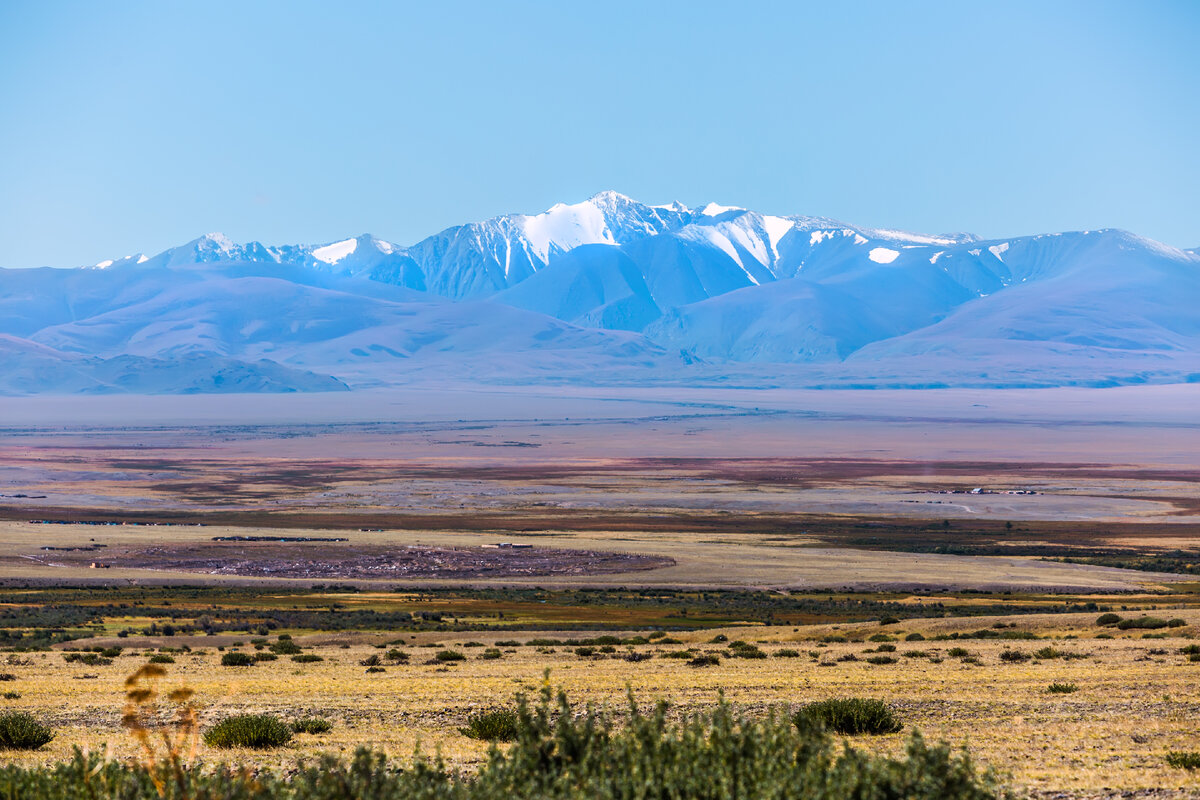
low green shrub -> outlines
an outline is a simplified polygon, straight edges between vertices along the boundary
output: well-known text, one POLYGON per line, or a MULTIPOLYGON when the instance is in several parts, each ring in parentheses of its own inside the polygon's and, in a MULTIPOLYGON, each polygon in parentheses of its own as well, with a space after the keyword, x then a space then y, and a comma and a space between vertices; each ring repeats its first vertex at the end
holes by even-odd
POLYGON ((1158 629, 1167 627, 1169 623, 1166 619, 1150 616, 1144 616, 1134 619, 1123 619, 1116 625, 1120 630, 1136 629, 1158 629))
POLYGON ((1005 662, 1016 663, 1022 662, 1030 660, 1031 656, 1025 652, 1010 649, 1006 649, 999 654, 1000 660, 1005 662))
POLYGON ((897 658, 887 655, 872 655, 866 659, 867 663, 875 665, 885 665, 897 663, 897 658))
POLYGON ((715 666, 720 665, 720 659, 718 655, 711 653, 703 653, 695 656, 688 661, 688 666, 700 668, 702 667, 715 666))
POLYGON ((281 639, 269 647, 270 651, 277 655, 294 655, 302 653, 302 648, 295 644, 290 637, 286 639, 281 639))
POLYGON ((325 661, 322 656, 312 653, 299 653, 301 654, 292 655, 290 660, 296 663, 315 663, 325 661))
POLYGON ((95 653, 86 653, 74 652, 64 654, 64 661, 68 663, 79 663, 88 666, 106 666, 112 664, 112 659, 95 653))
POLYGON ((690 659, 694 657, 695 653, 692 649, 686 649, 684 650, 679 650, 663 652, 659 656, 660 658, 675 659, 690 659))
POLYGON ((1200 752, 1178 751, 1167 752, 1165 759, 1169 766, 1179 769, 1193 770, 1200 769, 1200 752))
POLYGON ((1167 625, 1168 628, 1184 627, 1188 624, 1187 621, 1181 618, 1173 618, 1168 620, 1167 625))
POLYGON ((233 667, 251 666, 255 663, 253 657, 248 654, 241 652, 228 652, 223 654, 220 662, 222 666, 233 667))
POLYGON ((0 693, 0 697, 7 700, 15 700, 21 698, 21 693, 14 691, 4 691, 6 692, 0 693))
POLYGON ((777 650, 773 654, 774 657, 783 658, 796 658, 800 656, 800 654, 798 650, 787 648, 777 650))
POLYGON ((730 645, 729 656, 738 658, 749 659, 764 659, 768 657, 767 653, 754 645, 743 643, 737 647, 730 645))
POLYGON ((951 647, 947 652, 948 657, 963 658, 970 657, 971 653, 968 649, 961 647, 951 647))
POLYGON ((1046 646, 1033 652, 1033 657, 1040 660, 1048 660, 1061 658, 1065 655, 1064 651, 1059 650, 1051 646, 1046 646))
POLYGON ((831 731, 845 735, 894 733, 902 729, 902 725, 888 706, 880 700, 863 698, 835 698, 804 705, 793 717, 794 724, 801 727, 807 722, 818 724, 831 731))
POLYGON ((455 662, 464 661, 466 657, 462 652, 446 649, 437 653, 434 658, 440 662, 455 662))
POLYGON ((164 654, 155 654, 149 657, 148 662, 158 664, 171 664, 175 663, 175 659, 172 656, 164 654))
POLYGON ((319 734, 328 732, 333 728, 332 723, 326 719, 319 717, 309 717, 294 720, 290 726, 294 733, 303 734, 319 734))
POLYGON ((276 717, 269 715, 244 714, 225 718, 203 734, 203 741, 207 746, 223 749, 237 747, 264 749, 282 746, 291 740, 293 734, 291 728, 276 717))
POLYGON ((925 637, 921 633, 913 632, 906 635, 904 640, 907 642, 920 641, 924 641, 925 637))
POLYGON ((0 713, 0 749, 7 750, 35 750, 46 744, 54 738, 54 733, 50 728, 44 725, 29 713, 22 712, 0 713))
POLYGON ((1065 694, 1077 692, 1079 687, 1074 683, 1066 682, 1056 682, 1050 684, 1047 689, 1048 693, 1065 694))
POLYGON ((478 656, 482 660, 494 660, 502 658, 502 653, 500 649, 496 648, 487 648, 478 656))
POLYGON ((1100 626, 1110 626, 1115 625, 1122 621, 1122 617, 1120 615, 1113 613, 1105 613, 1096 618, 1096 624, 1100 626))
POLYGON ((516 739, 520 723, 518 713, 513 710, 493 710, 478 713, 469 717, 466 727, 460 728, 460 732, 467 737, 479 740, 497 742, 508 742, 516 739))

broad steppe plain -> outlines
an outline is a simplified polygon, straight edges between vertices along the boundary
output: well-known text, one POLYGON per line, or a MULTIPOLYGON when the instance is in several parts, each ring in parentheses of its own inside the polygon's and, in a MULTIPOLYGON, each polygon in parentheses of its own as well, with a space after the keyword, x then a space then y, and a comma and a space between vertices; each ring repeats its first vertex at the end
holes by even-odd
MULTIPOLYGON (((1200 629, 1200 578, 1183 571, 1115 568, 1104 561, 1200 552, 1200 384, 1102 389, 855 391, 711 388, 442 387, 332 395, 0 398, 0 577, 10 594, 63 586, 226 586, 265 592, 337 583, 404 608, 453 608, 453 603, 420 592, 451 588, 565 592, 587 589, 676 592, 857 593, 915 608, 946 600, 955 611, 881 627, 877 621, 794 619, 655 622, 682 644, 645 650, 650 661, 575 656, 573 646, 527 647, 529 638, 592 636, 547 622, 483 630, 483 616, 468 617, 473 629, 409 632, 289 630, 321 664, 264 663, 240 673, 218 667, 213 647, 246 647, 247 635, 114 636, 141 623, 115 615, 98 625, 90 642, 134 651, 188 645, 169 679, 188 681, 217 711, 323 712, 336 723, 329 737, 296 744, 272 760, 372 742, 401 757, 419 740, 465 765, 485 750, 456 732, 471 710, 505 704, 516 690, 537 689, 544 668, 576 698, 619 706, 628 683, 644 701, 663 696, 684 711, 716 702, 717 690, 748 710, 848 694, 879 696, 897 705, 910 728, 969 747, 985 762, 1006 770, 1020 789, 1047 796, 1200 796, 1195 776, 1163 766, 1166 750, 1194 749, 1200 707, 1199 664, 1178 653, 1200 629), (673 647, 709 648, 717 632, 802 656, 722 663, 701 671, 659 656, 673 647), (1163 642, 1095 626, 1096 613, 1062 613, 1069 602, 1182 619, 1163 642), (1053 641, 963 642, 978 664, 947 655, 952 641, 902 643, 910 632, 932 637, 997 625, 1053 641), (366 675, 359 662, 396 637, 406 639, 413 663, 366 675), (973 600, 1065 606, 1051 614, 962 616, 973 600), (862 664, 872 635, 882 631, 900 641, 895 665, 862 664), (470 656, 459 665, 419 665, 420 645, 437 643, 470 656), (1085 656, 1007 662, 999 653, 1046 646, 1085 656), (465 643, 521 640, 496 660, 478 661, 465 643), (1075 695, 1046 695, 1052 680, 1078 683, 1075 695)), ((136 663, 127 653, 112 665, 76 670, 51 652, 16 657, 14 689, 65 731, 37 760, 64 758, 72 745, 119 741, 120 680, 136 663)), ((588 616, 588 626, 636 636, 643 626, 614 628, 588 616)), ((854 744, 897 749, 903 735, 854 744)))

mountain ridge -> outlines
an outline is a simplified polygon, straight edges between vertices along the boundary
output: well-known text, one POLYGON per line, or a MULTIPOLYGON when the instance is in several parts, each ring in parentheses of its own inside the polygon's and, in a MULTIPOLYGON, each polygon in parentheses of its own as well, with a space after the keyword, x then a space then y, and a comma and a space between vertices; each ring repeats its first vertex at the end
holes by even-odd
POLYGON ((799 385, 1106 385, 1132 382, 1200 380, 1200 256, 1120 230, 1079 231, 985 240, 967 233, 933 235, 857 226, 822 217, 766 214, 730 206, 646 205, 608 190, 576 204, 556 204, 541 214, 511 214, 446 229, 407 247, 367 234, 317 245, 240 244, 214 232, 150 256, 138 254, 75 269, 0 270, 0 330, 13 379, 0 376, 0 392, 75 391, 218 391, 231 382, 252 391, 305 391, 390 385, 459 372, 465 380, 531 382, 745 381, 799 385), (88 379, 63 375, 100 375, 120 358, 161 381, 88 379))

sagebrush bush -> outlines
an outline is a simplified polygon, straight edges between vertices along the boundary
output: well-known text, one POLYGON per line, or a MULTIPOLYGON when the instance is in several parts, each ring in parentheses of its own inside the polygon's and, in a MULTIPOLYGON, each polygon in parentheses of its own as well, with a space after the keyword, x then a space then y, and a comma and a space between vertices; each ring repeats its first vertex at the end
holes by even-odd
POLYGON ((1123 619, 1118 614, 1112 613, 1105 613, 1097 617, 1096 624, 1100 626, 1109 626, 1118 624, 1123 619))
POLYGON ((291 661, 298 663, 313 663, 320 662, 324 660, 322 656, 312 653, 301 653, 291 656, 291 661))
POLYGON ((800 654, 798 650, 787 648, 777 650, 773 653, 774 657, 785 658, 796 658, 800 656, 800 654))
POLYGON ((23 712, 0 713, 0 749, 11 750, 35 750, 46 744, 54 738, 54 732, 30 714, 23 712))
POLYGON ((1010 649, 1006 649, 999 654, 1000 661, 1014 663, 1027 661, 1031 658, 1029 654, 1019 651, 1010 649))
POLYGON ((240 652, 229 652, 222 655, 221 662, 221 666, 251 666, 255 663, 253 657, 248 654, 240 652))
POLYGON ((296 720, 291 723, 291 728, 293 732, 307 734, 318 734, 330 731, 333 727, 331 722, 326 719, 319 717, 308 717, 296 720))
POLYGON ((203 740, 206 745, 217 748, 227 748, 240 747, 262 749, 282 746, 292 739, 292 729, 276 717, 269 715, 244 714, 225 718, 203 734, 203 740))
POLYGON ((435 659, 440 662, 455 662, 464 661, 466 657, 464 654, 458 651, 446 649, 439 652, 435 655, 435 659))
POLYGON ((695 656, 688 661, 688 666, 695 667, 701 667, 716 666, 720 664, 720 658, 716 654, 708 653, 702 653, 695 656))
POLYGON ((863 698, 834 698, 805 705, 794 715, 793 720, 796 725, 802 727, 806 724, 818 724, 829 730, 846 735, 894 733, 902 729, 902 725, 888 706, 882 700, 863 698))
POLYGON ((172 656, 164 654, 154 654, 149 657, 148 662, 158 664, 171 664, 175 663, 175 659, 172 656))
POLYGON ((1075 683, 1063 682, 1056 682, 1050 684, 1046 690, 1050 693, 1059 693, 1064 694, 1078 692, 1078 687, 1075 683))
POLYGON ((493 710, 478 713, 469 717, 466 727, 460 728, 460 732, 467 737, 484 741, 501 742, 508 742, 516 739, 520 723, 518 713, 513 710, 493 710))

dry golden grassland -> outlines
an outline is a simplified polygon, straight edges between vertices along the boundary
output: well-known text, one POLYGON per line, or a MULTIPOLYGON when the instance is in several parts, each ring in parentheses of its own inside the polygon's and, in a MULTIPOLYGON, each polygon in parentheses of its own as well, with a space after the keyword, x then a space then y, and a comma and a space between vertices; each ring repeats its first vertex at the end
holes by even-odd
MULTIPOLYGON (((515 693, 539 689, 545 671, 575 699, 622 709, 627 687, 644 703, 663 697, 679 714, 713 704, 720 695, 751 711, 838 696, 874 696, 898 710, 906 731, 878 738, 859 737, 855 745, 895 751, 914 727, 929 737, 967 746, 983 762, 1009 773, 1018 788, 1038 792, 1065 791, 1080 797, 1099 791, 1167 789, 1182 797, 1200 791, 1200 776, 1169 768, 1162 759, 1166 751, 1195 749, 1200 695, 1200 664, 1178 652, 1200 626, 1200 611, 1178 611, 1190 624, 1167 638, 1144 639, 1141 632, 1112 630, 1113 639, 1096 639, 1095 614, 913 620, 885 627, 874 623, 793 628, 754 626, 678 634, 683 644, 617 646, 614 653, 580 657, 571 646, 502 646, 500 659, 480 659, 485 648, 504 638, 529 639, 530 634, 480 633, 403 633, 409 664, 385 663, 383 672, 368 673, 361 661, 387 651, 374 646, 397 637, 385 634, 320 634, 296 637, 299 644, 326 660, 302 665, 285 656, 249 667, 220 667, 220 652, 211 647, 175 654, 165 686, 185 684, 198 692, 204 725, 233 712, 271 712, 287 719, 319 714, 335 723, 327 735, 299 735, 282 751, 215 752, 198 745, 200 758, 280 765, 319 752, 348 753, 365 744, 404 759, 418 746, 461 767, 479 761, 488 747, 458 732, 471 712, 510 704, 515 693), (1035 641, 931 640, 936 635, 1009 623, 1044 638, 1035 641), (881 632, 896 638, 893 664, 868 664, 875 641, 820 643, 828 634, 862 639, 881 632), (772 656, 764 659, 731 658, 726 644, 710 642, 717 633, 754 643, 772 656), (720 665, 698 668, 661 654, 688 648, 720 654, 720 665), (1033 658, 1017 663, 1000 659, 1006 649, 1032 654, 1045 646, 1087 658, 1033 658), (451 664, 425 663, 444 647, 462 652, 467 660, 451 664), (1077 693, 1047 693, 1051 682, 1076 683, 1077 693), (978 664, 949 654, 952 647, 966 648, 978 664), (654 656, 635 663, 622 658, 630 651, 654 656), (799 651, 798 658, 773 655, 784 648, 799 651), (912 632, 929 637, 924 641, 903 641, 912 632), (853 653, 857 661, 837 660, 853 653)), ((16 653, 0 658, 0 668, 17 676, 0 687, 21 697, 0 701, 7 709, 30 710, 56 727, 59 736, 41 752, 0 755, 0 762, 50 762, 68 757, 73 747, 106 748, 115 756, 134 756, 135 745, 120 726, 124 677, 146 661, 143 639, 120 640, 126 649, 111 665, 91 666, 64 662, 64 652, 16 653)), ((256 652, 247 636, 239 650, 256 652)), ((575 632, 558 636, 577 638, 596 634, 575 632)), ((205 637, 188 637, 196 647, 205 637)))

